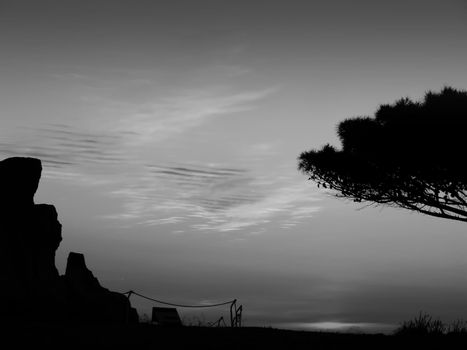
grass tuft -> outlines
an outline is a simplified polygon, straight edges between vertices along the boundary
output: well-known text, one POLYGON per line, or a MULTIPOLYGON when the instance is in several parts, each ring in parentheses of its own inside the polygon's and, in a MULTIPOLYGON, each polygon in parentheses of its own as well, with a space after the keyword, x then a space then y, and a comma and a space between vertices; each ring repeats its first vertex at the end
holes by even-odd
POLYGON ((402 325, 395 330, 394 334, 398 336, 429 336, 452 335, 467 335, 467 322, 461 319, 455 321, 450 324, 443 323, 440 319, 436 319, 426 313, 420 312, 418 316, 410 320, 402 322, 402 325))

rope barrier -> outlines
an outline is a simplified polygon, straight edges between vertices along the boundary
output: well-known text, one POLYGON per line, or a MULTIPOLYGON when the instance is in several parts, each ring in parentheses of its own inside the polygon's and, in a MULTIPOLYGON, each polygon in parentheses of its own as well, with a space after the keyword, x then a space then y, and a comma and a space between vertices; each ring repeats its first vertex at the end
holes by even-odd
POLYGON ((190 305, 171 303, 159 300, 145 296, 136 292, 130 290, 130 291, 121 294, 127 295, 128 293, 128 298, 129 297, 133 294, 145 299, 158 303, 166 305, 179 307, 188 308, 202 308, 215 307, 232 304, 237 300, 235 299, 220 303, 215 304, 199 305, 190 305))
MULTIPOLYGON (((167 302, 160 300, 152 298, 146 296, 130 290, 130 291, 120 294, 127 295, 128 300, 133 294, 150 301, 166 305, 185 308, 205 308, 222 306, 230 304, 230 315, 231 327, 241 327, 242 323, 242 314, 243 306, 241 305, 237 308, 236 304, 237 298, 232 300, 220 303, 203 305, 193 305, 179 304, 167 302)), ((217 325, 220 326, 220 322, 221 320, 226 324, 222 316, 217 322, 217 325)))

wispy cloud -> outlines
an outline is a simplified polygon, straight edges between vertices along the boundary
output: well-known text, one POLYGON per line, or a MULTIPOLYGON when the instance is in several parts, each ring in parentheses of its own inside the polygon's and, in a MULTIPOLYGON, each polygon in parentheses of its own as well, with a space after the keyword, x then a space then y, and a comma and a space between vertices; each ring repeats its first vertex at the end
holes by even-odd
MULTIPOLYGON (((218 88, 201 88, 197 90, 176 91, 163 97, 148 96, 142 101, 120 100, 116 97, 95 95, 92 98, 96 114, 92 116, 85 116, 78 124, 68 123, 43 123, 35 125, 17 125, 16 129, 0 132, 0 153, 4 156, 28 156, 40 158, 58 177, 62 170, 65 178, 73 171, 79 173, 83 171, 74 168, 85 168, 91 166, 104 168, 108 165, 138 163, 142 170, 145 160, 140 157, 142 147, 149 147, 162 141, 179 136, 190 129, 198 126, 213 118, 254 108, 255 103, 265 98, 274 92, 273 88, 251 91, 229 91, 218 88)), ((139 78, 137 82, 131 81, 138 89, 143 82, 139 78)), ((144 84, 150 86, 153 82, 144 80, 144 84)))
POLYGON ((258 187, 261 194, 261 198, 251 202, 229 207, 222 211, 218 212, 206 212, 202 213, 202 217, 207 221, 204 224, 196 225, 195 228, 201 230, 208 230, 224 232, 229 231, 236 231, 247 228, 251 228, 260 226, 270 223, 273 219, 283 229, 289 228, 298 224, 305 219, 310 217, 321 208, 316 204, 317 198, 312 196, 302 188, 292 184, 282 183, 284 184, 276 183, 277 188, 275 190, 268 187, 258 187), (307 205, 307 210, 303 210, 303 205, 307 205), (302 215, 297 215, 298 211, 302 215))
POLYGON ((233 113, 245 111, 255 108, 256 103, 269 97, 279 90, 276 85, 253 89, 235 88, 230 84, 233 78, 251 71, 248 67, 218 64, 196 69, 190 72, 183 72, 187 75, 185 79, 179 72, 172 72, 172 76, 166 76, 167 72, 136 70, 121 71, 113 70, 111 76, 101 73, 97 76, 75 72, 55 75, 56 79, 87 87, 88 94, 82 94, 81 99, 99 112, 91 121, 93 127, 107 132, 126 133, 126 146, 130 145, 137 146, 142 144, 163 141, 200 125, 211 119, 233 113), (178 79, 184 83, 173 85, 173 81, 178 79))
POLYGON ((192 128, 199 126, 211 118, 218 117, 237 112, 245 111, 254 108, 254 103, 267 97, 275 92, 276 88, 265 88, 267 89, 231 93, 225 92, 220 89, 202 89, 181 91, 174 95, 162 98, 155 97, 154 99, 141 104, 109 102, 108 107, 113 115, 118 115, 118 121, 113 123, 113 129, 118 133, 125 132, 129 133, 126 139, 131 145, 138 145, 166 140, 166 139, 180 134, 192 128))
MULTIPOLYGON (((306 190, 306 183, 296 183, 294 179, 275 171, 268 171, 267 175, 249 167, 240 167, 228 163, 222 164, 187 163, 143 164, 145 160, 132 158, 121 145, 124 135, 117 133, 110 135, 104 133, 79 131, 64 125, 48 125, 35 129, 25 128, 21 129, 29 142, 13 143, 3 140, 0 151, 8 156, 23 155, 38 157, 44 161, 44 176, 76 184, 91 186, 107 186, 106 192, 108 196, 118 199, 123 209, 112 214, 107 214, 104 218, 123 221, 127 224, 137 224, 146 226, 179 225, 173 230, 179 230, 182 223, 190 231, 226 232, 247 231, 256 234, 265 232, 264 227, 274 221, 282 229, 289 229, 309 218, 320 209, 310 191, 306 190)), ((262 157, 268 157, 275 154, 273 144, 255 144, 251 146, 253 152, 247 152, 255 162, 262 157)))
POLYGON ((81 181, 87 179, 90 184, 94 182, 101 183, 102 181, 94 177, 89 171, 90 167, 101 168, 106 166, 131 162, 130 157, 120 145, 124 135, 120 133, 108 133, 103 131, 80 129, 64 124, 55 124, 45 123, 35 127, 19 126, 2 137, 0 143, 0 154, 6 157, 19 156, 35 157, 41 159, 44 165, 44 172, 47 176, 65 180, 70 179, 74 181, 79 177, 81 181))
POLYGON ((119 201, 121 210, 105 214, 105 218, 138 225, 173 227, 173 231, 211 231, 221 232, 246 231, 256 234, 264 232, 264 227, 275 221, 284 229, 291 228, 312 215, 319 208, 312 197, 290 179, 268 165, 268 173, 254 168, 279 154, 278 143, 265 141, 239 145, 232 162, 212 163, 187 158, 178 151, 172 157, 167 147, 191 136, 187 131, 224 116, 257 108, 258 104, 275 93, 277 88, 269 87, 253 90, 238 90, 219 85, 206 86, 195 89, 173 89, 162 94, 155 94, 157 83, 149 77, 143 79, 139 77, 99 85, 99 79, 74 74, 63 79, 71 79, 96 93, 90 97, 82 96, 83 101, 93 106, 94 115, 85 116, 79 123, 51 123, 17 127, 14 137, 0 133, 0 153, 6 156, 30 156, 42 159, 44 166, 44 175, 52 179, 92 186, 105 186, 104 195, 119 201), (164 145, 163 160, 153 155, 152 149, 160 147, 164 145), (179 140, 169 143, 168 139, 179 140))
POLYGON ((207 167, 188 165, 162 166, 151 165, 149 175, 144 181, 133 185, 131 189, 114 191, 113 195, 123 197, 126 204, 122 216, 113 216, 122 219, 133 219, 144 225, 157 225, 174 224, 184 221, 190 225, 192 231, 209 231, 224 232, 248 230, 255 234, 262 232, 261 227, 275 221, 284 229, 290 228, 310 217, 321 208, 317 205, 317 199, 301 184, 294 183, 292 179, 275 180, 267 176, 255 174, 247 170, 222 167, 207 167), (148 219, 155 215, 162 215, 157 219, 148 219))

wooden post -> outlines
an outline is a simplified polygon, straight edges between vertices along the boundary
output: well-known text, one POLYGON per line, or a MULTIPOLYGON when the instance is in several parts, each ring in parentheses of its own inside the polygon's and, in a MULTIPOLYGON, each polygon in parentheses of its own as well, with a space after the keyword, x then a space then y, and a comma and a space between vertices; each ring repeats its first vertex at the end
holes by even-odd
POLYGON ((235 325, 234 312, 236 316, 236 299, 234 299, 231 304, 230 307, 230 313, 231 327, 235 327, 235 325))
POLYGON ((240 305, 236 312, 236 321, 237 327, 242 327, 242 311, 243 307, 244 306, 240 305))
POLYGON ((128 300, 128 305, 126 309, 125 322, 128 326, 129 323, 129 319, 131 310, 131 305, 130 298, 133 293, 133 291, 129 291, 128 294, 127 298, 128 300))

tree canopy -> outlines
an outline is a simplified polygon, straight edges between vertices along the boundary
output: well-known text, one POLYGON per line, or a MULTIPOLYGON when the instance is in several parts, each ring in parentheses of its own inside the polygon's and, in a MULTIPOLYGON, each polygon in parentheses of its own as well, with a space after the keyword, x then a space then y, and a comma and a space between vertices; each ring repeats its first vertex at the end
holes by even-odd
POLYGON ((321 186, 333 190, 336 196, 351 199, 357 202, 367 202, 404 208, 433 216, 467 222, 467 91, 446 87, 438 93, 428 91, 422 101, 413 101, 408 98, 403 98, 390 105, 381 105, 373 116, 356 117, 344 120, 337 125, 337 133, 342 145, 340 150, 328 144, 319 149, 303 152, 298 159, 299 163, 298 168, 321 186))

